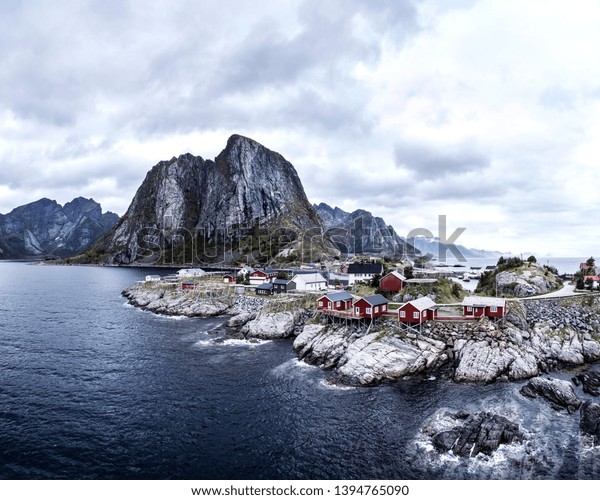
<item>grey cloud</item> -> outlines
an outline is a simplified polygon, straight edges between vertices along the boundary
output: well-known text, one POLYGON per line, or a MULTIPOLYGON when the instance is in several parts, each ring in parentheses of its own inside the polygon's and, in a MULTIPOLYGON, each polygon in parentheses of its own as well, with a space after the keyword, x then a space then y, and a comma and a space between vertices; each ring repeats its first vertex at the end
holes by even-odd
POLYGON ((450 174, 458 174, 484 168, 490 165, 490 158, 480 150, 474 141, 469 141, 462 144, 448 146, 444 145, 438 146, 426 144, 403 142, 397 142, 394 149, 395 164, 413 172, 417 175, 435 175, 442 176, 450 174))

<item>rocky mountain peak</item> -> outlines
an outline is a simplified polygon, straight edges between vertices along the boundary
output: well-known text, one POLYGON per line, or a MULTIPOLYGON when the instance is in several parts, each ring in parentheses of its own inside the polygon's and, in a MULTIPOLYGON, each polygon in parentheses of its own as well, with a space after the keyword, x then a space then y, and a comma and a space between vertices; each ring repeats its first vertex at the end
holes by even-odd
POLYGON ((28 258, 40 256, 48 257, 52 256, 65 257, 81 252, 94 243, 118 222, 118 215, 108 212, 103 214, 101 206, 93 200, 79 197, 61 207, 55 200, 44 198, 16 208, 6 215, 0 215, 0 259, 15 258, 28 258))
MULTIPOLYGON (((279 154, 246 137, 232 134, 225 148, 214 160, 206 160, 188 153, 166 162, 159 162, 149 172, 116 230, 103 241, 97 252, 110 254, 109 261, 117 263, 148 262, 203 262, 230 261, 251 254, 262 260, 273 258, 285 247, 292 253, 299 248, 291 249, 310 229, 322 233, 322 222, 309 202, 295 168, 279 154)), ((326 242, 317 249, 321 254, 336 253, 335 247, 330 242, 326 242)))

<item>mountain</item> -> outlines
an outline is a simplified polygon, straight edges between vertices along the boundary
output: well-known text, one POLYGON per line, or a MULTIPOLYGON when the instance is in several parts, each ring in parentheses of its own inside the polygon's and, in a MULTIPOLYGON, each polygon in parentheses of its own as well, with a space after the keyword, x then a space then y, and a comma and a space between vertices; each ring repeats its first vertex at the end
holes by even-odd
POLYGON ((343 254, 375 254, 400 257, 414 257, 418 254, 413 247, 397 234, 391 225, 387 225, 382 218, 373 216, 370 212, 361 209, 349 213, 337 207, 333 208, 324 203, 313 206, 323 221, 328 234, 336 244, 343 254))
POLYGON ((251 139, 234 134, 228 140, 225 148, 213 161, 187 154, 158 163, 150 170, 118 225, 82 258, 111 264, 156 263, 168 264, 232 262, 253 260, 263 263, 273 261, 315 260, 340 253, 330 241, 322 238, 323 229, 322 222, 307 198, 300 180, 292 164, 279 154, 270 150, 251 139))
MULTIPOLYGON (((440 245, 442 248, 442 254, 444 245, 439 243, 439 238, 433 238, 417 237, 410 241, 423 255, 430 254, 437 258, 439 257, 440 245)), ((453 244, 465 258, 498 258, 504 254, 502 252, 468 248, 458 244, 453 244)), ((446 252, 446 257, 453 260, 455 257, 448 249, 446 252)))
POLYGON ((16 208, 6 215, 0 214, 0 259, 13 259, 43 257, 67 257, 83 251, 116 225, 119 219, 118 215, 110 212, 103 213, 100 205, 93 200, 79 197, 61 207, 56 201, 45 198, 16 208))

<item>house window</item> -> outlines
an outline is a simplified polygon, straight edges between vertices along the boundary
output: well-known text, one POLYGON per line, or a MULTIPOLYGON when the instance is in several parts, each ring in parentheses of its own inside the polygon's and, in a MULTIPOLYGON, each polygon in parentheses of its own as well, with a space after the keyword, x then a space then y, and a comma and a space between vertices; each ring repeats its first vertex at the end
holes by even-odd
POLYGON ((497 310, 497 306, 491 306, 490 309, 491 313, 497 313, 498 309, 497 310))
POLYGON ((423 313, 423 317, 426 318, 427 318, 427 311, 426 309, 423 313))
POLYGON ((318 303, 319 307, 323 307, 323 301, 319 301, 318 303))
POLYGON ((340 307, 341 302, 339 301, 337 302, 336 303, 336 307, 340 307))
POLYGON ((472 306, 467 306, 467 312, 472 312, 473 310, 472 306))
POLYGON ((375 309, 375 313, 378 313, 379 311, 379 306, 376 306, 375 309))
POLYGON ((419 314, 418 312, 414 312, 413 314, 413 318, 415 319, 419 319, 419 314))
POLYGON ((405 318, 406 316, 406 312, 404 311, 400 311, 400 316, 401 318, 405 318))
POLYGON ((372 313, 372 309, 370 308, 366 308, 366 314, 370 314, 372 313))
POLYGON ((382 311, 384 311, 384 313, 387 309, 387 304, 384 304, 382 307, 382 311))

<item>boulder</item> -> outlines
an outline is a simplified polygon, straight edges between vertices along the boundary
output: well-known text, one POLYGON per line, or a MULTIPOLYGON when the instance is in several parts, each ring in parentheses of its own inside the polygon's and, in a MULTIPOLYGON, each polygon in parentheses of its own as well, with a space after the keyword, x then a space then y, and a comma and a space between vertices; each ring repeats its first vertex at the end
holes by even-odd
POLYGON ((586 400, 582 405, 580 411, 580 430, 581 434, 592 438, 592 445, 596 446, 600 445, 600 405, 586 400))
POLYGON ((596 397, 600 396, 600 372, 588 372, 576 375, 572 380, 578 386, 581 384, 584 392, 591 395, 596 397))
POLYGON ((431 437, 431 441, 435 449, 440 453, 451 452, 455 455, 466 458, 476 457, 480 453, 490 455, 502 445, 523 441, 523 435, 518 425, 505 417, 491 412, 482 412, 472 415, 464 411, 452 413, 440 409, 424 426, 422 432, 431 437))
POLYGON ((536 398, 540 396, 547 400, 553 408, 558 410, 565 409, 571 414, 581 406, 581 402, 577 396, 572 386, 569 382, 557 379, 539 377, 535 377, 529 381, 526 385, 522 387, 520 391, 522 395, 531 398, 536 398))

